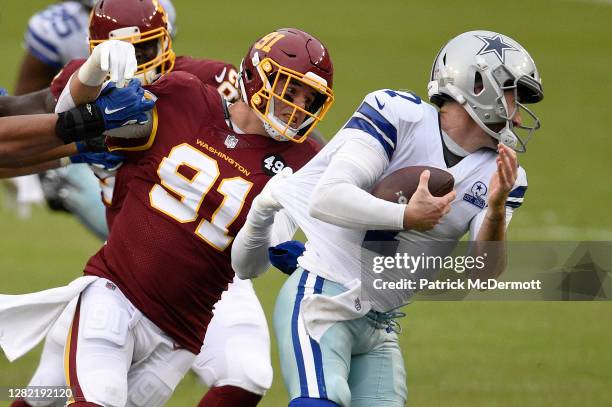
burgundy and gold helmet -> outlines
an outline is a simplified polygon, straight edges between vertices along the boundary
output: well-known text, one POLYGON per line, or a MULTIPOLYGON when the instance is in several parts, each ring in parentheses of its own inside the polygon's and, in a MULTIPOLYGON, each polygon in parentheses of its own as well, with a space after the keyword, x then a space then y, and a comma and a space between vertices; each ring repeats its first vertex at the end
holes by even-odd
POLYGON ((294 28, 283 28, 265 35, 251 46, 241 64, 239 78, 240 89, 244 101, 253 108, 263 123, 267 133, 277 140, 289 140, 301 143, 323 118, 334 100, 332 89, 333 81, 333 65, 328 52, 324 45, 317 39, 305 32, 294 28), (317 93, 314 101, 304 109, 294 104, 287 92, 288 86, 293 80, 313 88, 317 93), (284 103, 293 108, 293 112, 287 124, 274 114, 275 103, 284 103), (299 111, 305 114, 305 119, 298 128, 291 127, 293 116, 299 111))
POLYGON ((158 73, 162 74, 171 71, 174 65, 175 57, 168 28, 168 16, 158 0, 99 0, 95 6, 90 17, 89 32, 90 50, 102 42, 112 39, 126 41, 134 44, 138 65, 136 76, 141 78, 145 84, 150 83, 158 73))

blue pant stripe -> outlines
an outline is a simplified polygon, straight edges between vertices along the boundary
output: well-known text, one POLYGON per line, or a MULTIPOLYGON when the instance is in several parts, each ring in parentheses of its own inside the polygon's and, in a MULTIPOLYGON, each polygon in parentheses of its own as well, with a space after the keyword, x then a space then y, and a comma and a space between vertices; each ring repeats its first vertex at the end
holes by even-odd
POLYGON ((300 305, 304 295, 304 287, 309 273, 304 270, 300 279, 296 296, 292 317, 292 329, 291 327, 293 345, 300 381, 301 397, 308 397, 309 395, 304 362, 299 340, 298 325, 300 305))
MULTIPOLYGON (((309 337, 313 355, 315 366, 317 381, 319 392, 320 398, 326 399, 327 397, 325 382, 322 359, 322 355, 320 345, 316 341, 309 337)), ((314 287, 314 294, 320 294, 322 291, 324 279, 318 276, 317 275, 314 287)))

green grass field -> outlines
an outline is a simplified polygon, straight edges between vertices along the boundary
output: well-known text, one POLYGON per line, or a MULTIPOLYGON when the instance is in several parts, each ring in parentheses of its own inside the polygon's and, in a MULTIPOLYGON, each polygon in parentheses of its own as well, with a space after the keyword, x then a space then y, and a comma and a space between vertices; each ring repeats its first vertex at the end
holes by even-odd
MULTIPOLYGON (((232 61, 237 65, 253 39, 278 27, 295 26, 310 31, 327 44, 334 62, 336 102, 320 129, 330 138, 368 92, 380 88, 408 88, 425 97, 429 70, 439 47, 458 32, 480 28, 500 31, 523 43, 533 56, 543 77, 545 100, 534 108, 544 124, 520 160, 529 175, 529 190, 525 202, 512 221, 509 237, 514 240, 612 240, 612 217, 608 214, 612 198, 610 153, 612 145, 606 120, 612 99, 610 40, 612 36, 612 1, 504 1, 494 0, 417 2, 380 0, 376 2, 331 0, 294 3, 267 0, 263 3, 237 1, 232 3, 176 0, 179 32, 175 45, 176 53, 232 61)), ((421 302, 408 306, 401 342, 408 373, 409 406, 612 406, 612 307, 609 303, 479 302, 421 302)), ((18 220, 7 208, 0 208, 0 293, 29 292, 63 284, 79 276, 85 261, 101 245, 70 217, 36 208, 30 220, 18 220)), ((22 52, 20 42, 29 15, 50 2, 38 0, 22 2, 0 0, 0 46, 4 68, 0 72, 0 85, 12 88, 22 52)), ((25 385, 36 367, 38 352, 34 352, 12 364, 0 359, 0 387, 25 385)), ((169 406, 194 406, 205 390, 190 373, 174 394, 169 406)), ((255 284, 267 313, 272 311, 275 294, 285 277, 272 271, 255 284)), ((273 385, 261 406, 286 406, 286 394, 278 370, 273 385)), ((274 351, 274 368, 279 368, 274 351)))

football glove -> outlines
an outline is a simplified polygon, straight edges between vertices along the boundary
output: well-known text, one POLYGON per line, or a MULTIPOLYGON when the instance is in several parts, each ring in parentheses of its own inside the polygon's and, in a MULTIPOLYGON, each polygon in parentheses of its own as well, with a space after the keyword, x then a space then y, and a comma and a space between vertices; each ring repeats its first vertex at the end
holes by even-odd
POLYGON ((305 249, 304 243, 297 241, 288 241, 279 244, 273 247, 268 248, 269 259, 271 264, 285 274, 290 275, 297 269, 298 265, 297 258, 301 256, 305 249))
POLYGON ((117 87, 121 88, 132 79, 137 69, 137 63, 134 46, 128 42, 116 40, 108 40, 96 46, 87 60, 81 67, 78 72, 78 79, 84 84, 88 86, 101 86, 109 74, 110 80, 117 83, 117 87))
POLYGON ((121 154, 106 152, 95 152, 89 151, 87 145, 83 142, 78 142, 77 147, 79 154, 70 157, 71 163, 75 164, 86 163, 109 171, 113 171, 119 168, 122 164, 125 157, 121 154))
MULTIPOLYGON (((144 90, 137 79, 133 79, 127 87, 119 89, 113 83, 109 83, 95 102, 76 107, 65 112, 59 113, 56 125, 56 134, 67 144, 74 141, 79 141, 99 137, 106 131, 113 131, 124 126, 135 124, 150 124, 148 111, 152 109, 155 103, 155 98, 149 93, 145 94, 144 90)), ((130 131, 111 135, 114 137, 127 138, 142 137, 138 132, 130 131)))
POLYGON ((104 88, 95 103, 102 110, 106 131, 127 125, 134 124, 144 124, 148 122, 149 118, 146 112, 153 108, 155 101, 148 92, 145 97, 145 91, 141 86, 139 79, 132 79, 126 88, 121 89, 111 82, 104 88))

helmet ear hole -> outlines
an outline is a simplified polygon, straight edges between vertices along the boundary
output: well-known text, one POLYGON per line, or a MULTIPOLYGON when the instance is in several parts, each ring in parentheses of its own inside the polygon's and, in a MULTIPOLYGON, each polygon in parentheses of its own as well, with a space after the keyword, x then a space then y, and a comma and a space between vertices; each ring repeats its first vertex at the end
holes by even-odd
POLYGON ((478 95, 484 91, 484 86, 482 76, 480 72, 475 72, 474 85, 473 91, 475 95, 478 95))

